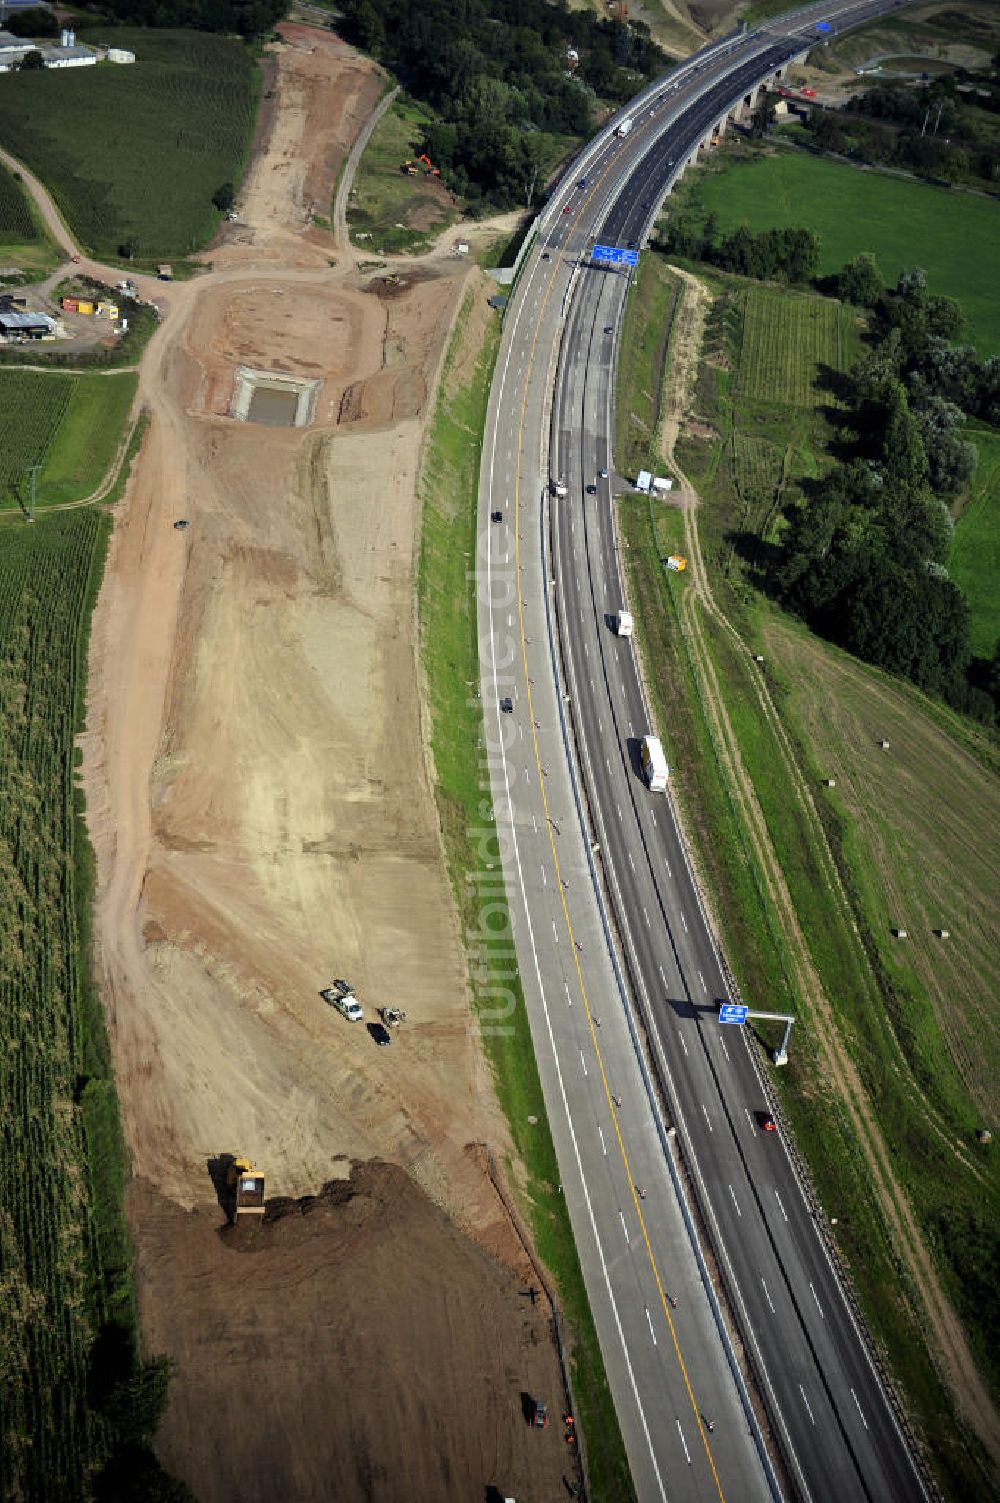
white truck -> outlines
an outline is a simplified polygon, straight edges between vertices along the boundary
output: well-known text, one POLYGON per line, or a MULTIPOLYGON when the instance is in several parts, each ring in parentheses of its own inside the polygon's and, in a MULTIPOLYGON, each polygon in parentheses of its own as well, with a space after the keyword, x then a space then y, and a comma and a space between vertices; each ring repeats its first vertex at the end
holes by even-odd
POLYGON ((633 121, 631 117, 625 117, 616 128, 615 133, 617 137, 622 138, 626 137, 631 131, 633 127, 633 121))
POLYGON ((623 608, 618 612, 616 619, 616 634, 620 637, 632 638, 634 627, 634 622, 631 613, 623 608))
POLYGON ((552 495, 558 498, 563 498, 567 496, 568 492, 566 483, 561 479, 553 478, 550 482, 550 490, 552 495))
POLYGON ((643 775, 648 787, 652 791, 665 791, 669 776, 669 770, 660 740, 656 736, 648 735, 642 738, 641 749, 641 759, 643 775))
POLYGON ((332 985, 322 991, 321 996, 350 1022, 363 1021, 363 1011, 347 982, 335 980, 332 985))

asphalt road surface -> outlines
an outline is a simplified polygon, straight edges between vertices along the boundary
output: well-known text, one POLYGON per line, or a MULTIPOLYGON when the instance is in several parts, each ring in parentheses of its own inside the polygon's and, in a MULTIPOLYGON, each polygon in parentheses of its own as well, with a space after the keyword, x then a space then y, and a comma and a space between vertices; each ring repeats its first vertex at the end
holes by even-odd
POLYGON ((648 792, 640 776, 637 746, 649 727, 631 643, 611 626, 623 599, 614 525, 611 411, 616 343, 628 274, 592 265, 593 243, 639 248, 679 165, 740 96, 803 49, 819 15, 837 29, 889 7, 857 4, 809 11, 716 46, 682 66, 631 104, 632 132, 592 143, 547 205, 508 311, 487 422, 481 483, 480 620, 489 777, 522 980, 566 1197, 637 1492, 641 1498, 917 1499, 925 1491, 780 1134, 761 1131, 767 1081, 741 1030, 719 1026, 718 1005, 731 991, 667 796, 648 792), (721 1279, 758 1402, 750 1402, 715 1298, 721 1279), (717 1261, 705 1267, 688 1206, 696 1206, 717 1261))

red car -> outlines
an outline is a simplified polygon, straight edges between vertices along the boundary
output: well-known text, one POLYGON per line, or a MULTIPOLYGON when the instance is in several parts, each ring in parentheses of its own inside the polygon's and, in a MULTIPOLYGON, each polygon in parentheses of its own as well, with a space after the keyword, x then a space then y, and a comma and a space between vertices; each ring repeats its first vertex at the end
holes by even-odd
POLYGON ((774 1132, 777 1130, 775 1121, 772 1115, 768 1113, 760 1113, 758 1119, 762 1131, 767 1132, 774 1132))
POLYGON ((563 212, 565 214, 571 213, 571 206, 568 202, 564 207, 563 212))

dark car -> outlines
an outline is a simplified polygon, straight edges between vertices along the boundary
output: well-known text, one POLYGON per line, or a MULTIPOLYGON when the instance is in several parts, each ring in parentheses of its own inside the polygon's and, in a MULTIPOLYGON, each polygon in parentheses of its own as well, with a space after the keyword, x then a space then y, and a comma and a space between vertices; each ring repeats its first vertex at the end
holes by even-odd
POLYGON ((548 251, 544 251, 541 258, 544 261, 550 261, 550 254, 548 251))
POLYGON ((513 712, 513 701, 511 697, 507 696, 500 700, 500 708, 503 713, 509 714, 513 712))
POLYGON ((579 180, 577 185, 579 189, 585 189, 587 186, 587 178, 585 177, 579 180))
POLYGON ((375 1044, 380 1047, 388 1047, 392 1042, 392 1038, 390 1032, 382 1023, 372 1022, 367 1025, 369 1034, 375 1044))
POLYGON ((629 240, 627 244, 629 249, 636 249, 638 243, 634 240, 629 240))
POLYGON ((491 513, 491 521, 494 523, 502 523, 503 519, 503 514, 502 510, 493 510, 491 513))
POLYGON ((605 335, 610 335, 613 331, 613 325, 605 325, 603 331, 605 335))
POLYGON ((586 492, 588 495, 592 495, 596 494, 597 490, 596 484, 591 483, 586 486, 586 492))
POLYGON ((535 1400, 531 1422, 533 1427, 543 1429, 547 1428, 549 1423, 546 1405, 539 1400, 535 1400))
POLYGON ((189 525, 188 519, 179 519, 174 522, 173 526, 175 530, 186 530, 189 525))

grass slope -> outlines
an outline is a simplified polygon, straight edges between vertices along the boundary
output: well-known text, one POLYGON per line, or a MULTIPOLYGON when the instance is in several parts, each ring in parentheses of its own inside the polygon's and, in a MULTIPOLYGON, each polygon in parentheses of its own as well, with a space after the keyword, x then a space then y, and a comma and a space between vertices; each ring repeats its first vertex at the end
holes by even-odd
POLYGON ((821 240, 820 272, 831 273, 862 251, 874 252, 883 277, 891 284, 902 270, 919 264, 926 270, 931 291, 956 296, 967 315, 967 337, 983 355, 1000 352, 1000 302, 995 293, 1000 274, 1000 203, 797 153, 784 150, 745 158, 728 157, 720 168, 704 175, 693 190, 705 209, 715 213, 723 231, 746 221, 753 230, 807 225, 817 232, 821 240))
POLYGON ((236 39, 196 32, 118 28, 112 33, 87 33, 83 40, 110 40, 137 53, 136 65, 10 74, 0 92, 0 133, 7 147, 44 181, 80 241, 99 258, 111 259, 131 236, 138 242, 137 259, 147 263, 192 252, 207 241, 219 220, 211 198, 222 184, 239 180, 249 146, 255 107, 255 73, 248 49, 236 39))
POLYGON ((436 178, 406 176, 400 164, 417 157, 422 126, 430 121, 429 113, 412 100, 397 98, 375 129, 361 159, 348 206, 349 229, 354 240, 363 235, 369 248, 378 253, 418 252, 427 249, 430 239, 457 218, 457 207, 436 178))
POLYGON ((949 566, 951 577, 963 592, 971 610, 971 640, 973 651, 981 657, 992 657, 1000 637, 1000 432, 971 428, 966 435, 975 442, 978 453, 978 464, 968 498, 958 518, 949 566))
POLYGON ((422 663, 426 675, 438 806, 451 883, 467 946, 470 985, 495 1086, 528 1180, 524 1192, 537 1251, 555 1279, 572 1336, 572 1377, 575 1401, 587 1449, 592 1497, 605 1503, 626 1503, 634 1494, 564 1201, 558 1192, 559 1172, 549 1131, 527 1015, 516 968, 496 832, 492 817, 487 745, 480 701, 476 587, 477 505, 482 438, 491 378, 499 343, 499 322, 491 322, 472 371, 459 371, 456 364, 470 307, 467 301, 458 320, 427 445, 421 480, 423 511, 418 587, 422 663))

